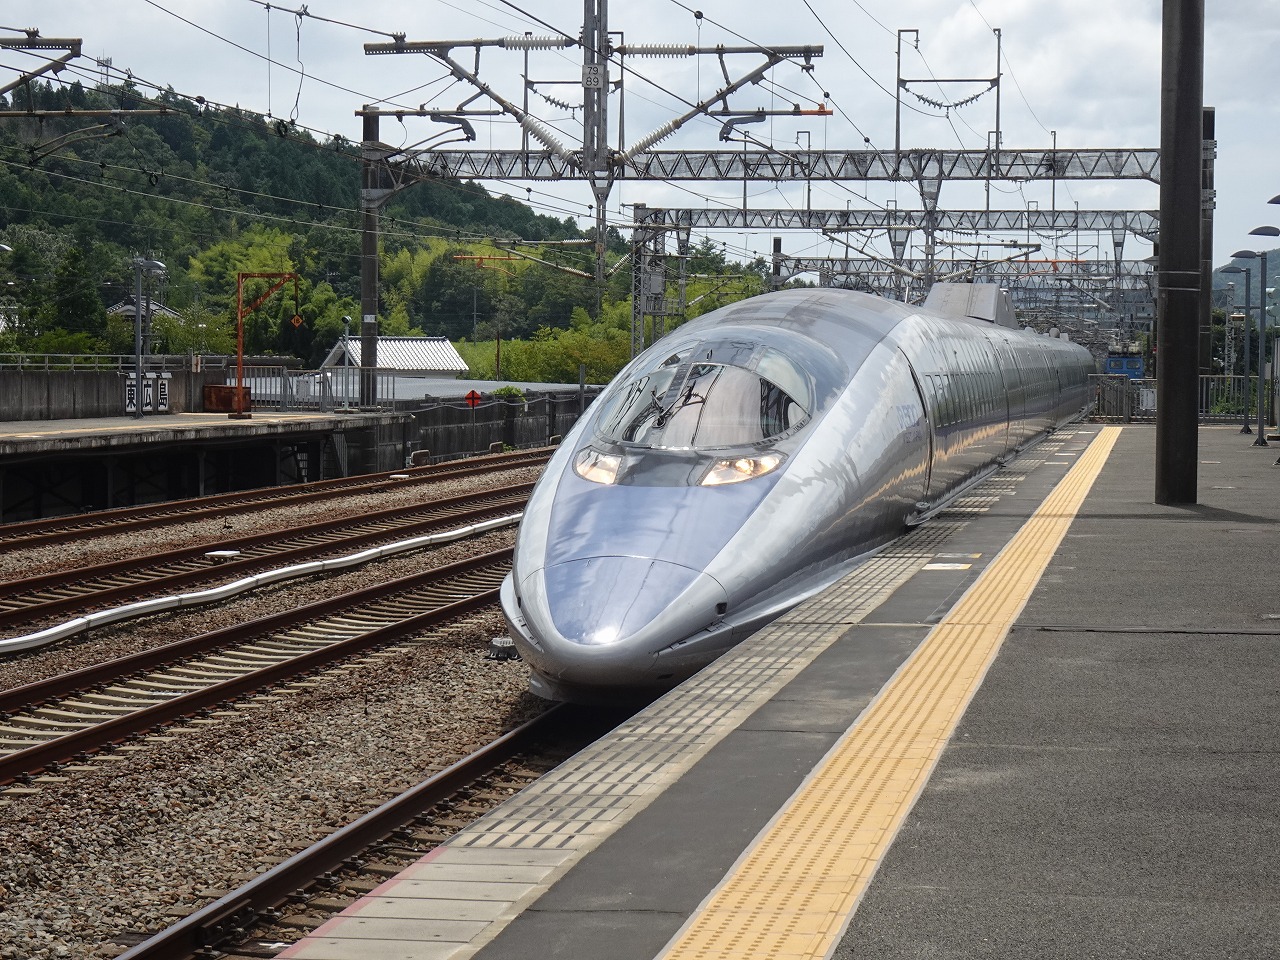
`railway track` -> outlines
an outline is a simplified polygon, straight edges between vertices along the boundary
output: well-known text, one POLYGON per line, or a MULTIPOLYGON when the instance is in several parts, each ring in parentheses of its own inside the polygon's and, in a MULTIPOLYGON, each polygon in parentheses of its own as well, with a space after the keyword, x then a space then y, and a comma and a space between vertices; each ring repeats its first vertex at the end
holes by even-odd
POLYGON ((116 960, 176 960, 212 956, 255 958, 271 957, 301 930, 314 926, 448 838, 454 832, 614 726, 621 717, 559 705, 552 708, 285 861, 163 931, 149 936, 127 932, 115 942, 134 945, 116 960))
POLYGON ((222 518, 269 508, 306 504, 362 493, 377 493, 517 468, 544 465, 550 456, 550 449, 538 449, 479 457, 418 468, 301 484, 241 491, 198 498, 0 525, 0 549, 54 545, 93 535, 124 533, 204 519, 222 518))
POLYGON ((435 533, 452 526, 474 523, 520 511, 533 484, 523 483, 413 506, 391 508, 357 517, 342 517, 296 528, 287 535, 275 532, 220 542, 214 550, 208 544, 177 549, 7 582, 0 600, 0 627, 13 634, 29 626, 105 608, 147 596, 167 596, 201 584, 226 583, 272 567, 280 567, 403 539, 435 533))
POLYGON ((0 783, 29 780, 40 771, 48 772, 166 724, 192 716, 362 654, 374 648, 432 628, 493 603, 510 564, 511 550, 504 549, 280 613, 34 683, 0 692, 0 783))

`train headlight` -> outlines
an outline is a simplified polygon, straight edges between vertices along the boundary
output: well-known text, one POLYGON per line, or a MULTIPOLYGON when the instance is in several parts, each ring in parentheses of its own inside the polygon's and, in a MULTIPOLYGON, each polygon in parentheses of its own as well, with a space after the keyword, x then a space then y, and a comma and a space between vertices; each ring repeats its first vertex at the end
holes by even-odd
POLYGON ((778 454, 766 454, 758 457, 744 457, 717 461, 702 480, 700 485, 709 486, 736 483, 766 474, 777 468, 784 458, 778 454))
POLYGON ((575 472, 581 477, 590 481, 603 484, 612 484, 616 481, 622 458, 617 455, 606 454, 590 448, 586 448, 577 455, 574 465, 575 472))

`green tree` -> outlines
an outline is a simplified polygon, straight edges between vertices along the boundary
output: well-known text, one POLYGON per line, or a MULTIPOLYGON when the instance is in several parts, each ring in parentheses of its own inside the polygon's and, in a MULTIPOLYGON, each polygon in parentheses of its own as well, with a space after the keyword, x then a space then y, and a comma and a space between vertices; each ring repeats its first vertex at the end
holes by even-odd
POLYGON ((158 352, 173 354, 230 355, 236 352, 236 330, 234 322, 225 315, 200 305, 193 305, 178 312, 177 317, 166 314, 157 315, 152 322, 152 336, 158 352))
POLYGON ((98 279, 89 273, 85 253, 78 247, 70 247, 55 267, 51 282, 45 286, 46 293, 36 311, 36 322, 41 330, 50 331, 60 330, 72 335, 85 334, 85 343, 98 343, 106 331, 106 313, 98 288, 98 279))
POLYGON ((69 355, 81 355, 102 354, 107 352, 105 341, 83 332, 70 332, 60 329, 42 333, 30 340, 24 349, 28 352, 46 354, 69 355))

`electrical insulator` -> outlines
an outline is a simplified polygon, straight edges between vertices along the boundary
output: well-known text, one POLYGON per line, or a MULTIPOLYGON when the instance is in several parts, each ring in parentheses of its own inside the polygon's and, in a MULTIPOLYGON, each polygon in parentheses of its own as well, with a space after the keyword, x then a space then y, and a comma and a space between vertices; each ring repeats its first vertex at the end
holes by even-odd
POLYGON ((679 126, 678 122, 671 121, 661 127, 629 148, 624 155, 627 161, 648 149, 660 141, 674 134, 679 126))
POLYGON ((696 54, 696 48, 692 46, 669 44, 641 44, 626 46, 626 53, 633 56, 658 58, 659 57, 668 57, 672 58, 692 56, 696 54))
POLYGON ((509 36, 502 39, 501 43, 504 48, 530 50, 556 49, 571 45, 572 41, 563 37, 547 36, 509 36))
POLYGON ((540 141, 556 156, 567 161, 572 160, 572 156, 564 145, 545 127, 531 116, 525 115, 520 121, 520 125, 531 135, 540 141))

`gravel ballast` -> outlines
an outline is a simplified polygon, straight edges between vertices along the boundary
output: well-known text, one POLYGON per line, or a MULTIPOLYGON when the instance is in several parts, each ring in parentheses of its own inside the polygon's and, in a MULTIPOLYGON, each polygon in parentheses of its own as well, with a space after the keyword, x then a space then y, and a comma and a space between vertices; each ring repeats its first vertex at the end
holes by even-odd
MULTIPOLYGON (((487 659, 489 639, 506 631, 496 608, 426 637, 396 643, 390 652, 340 666, 201 719, 173 727, 27 788, 0 790, 0 960, 109 957, 123 952, 117 934, 160 930, 535 715, 548 705, 526 692, 527 668, 520 662, 487 659)), ((401 556, 331 576, 302 578, 180 614, 128 622, 0 662, 0 690, 86 666, 509 546, 516 535, 512 529, 401 556)), ((0 556, 0 583, 37 569, 45 571, 152 552, 175 544, 208 543, 211 549, 228 537, 291 530, 308 521, 434 499, 535 479, 540 468, 526 468, 420 488, 365 495, 301 507, 273 508, 232 518, 233 530, 219 521, 176 525, 139 535, 90 537, 76 544, 0 556)))
POLYGON ((123 949, 110 940, 123 930, 158 930, 414 784, 546 708, 545 703, 526 693, 527 671, 519 661, 486 660, 487 640, 502 630, 500 617, 490 614, 379 662, 339 669, 258 701, 233 715, 173 728, 133 749, 91 762, 91 769, 70 771, 65 782, 40 784, 36 793, 7 797, 0 818, 0 954, 5 960, 113 956, 123 949))

